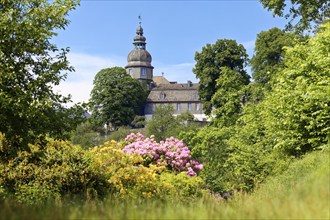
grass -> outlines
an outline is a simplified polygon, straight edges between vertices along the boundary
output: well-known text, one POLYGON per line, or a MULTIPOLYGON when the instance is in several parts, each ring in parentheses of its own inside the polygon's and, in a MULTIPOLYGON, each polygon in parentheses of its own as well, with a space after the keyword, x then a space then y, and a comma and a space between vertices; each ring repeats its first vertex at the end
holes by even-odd
POLYGON ((0 219, 330 219, 330 159, 329 151, 322 151, 309 154, 292 164, 288 170, 279 176, 271 177, 268 181, 252 194, 246 195, 236 195, 235 198, 228 202, 212 197, 201 198, 188 203, 181 202, 173 200, 165 202, 157 200, 140 201, 136 200, 132 201, 128 200, 125 201, 109 199, 101 202, 75 202, 69 201, 55 205, 51 204, 47 204, 37 207, 24 207, 7 201, 0 204, 0 219))

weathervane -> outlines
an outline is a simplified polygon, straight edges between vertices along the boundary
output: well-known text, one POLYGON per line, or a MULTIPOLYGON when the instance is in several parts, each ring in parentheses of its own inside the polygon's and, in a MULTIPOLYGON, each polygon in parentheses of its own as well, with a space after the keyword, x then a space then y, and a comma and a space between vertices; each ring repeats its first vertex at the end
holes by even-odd
POLYGON ((142 18, 141 17, 141 13, 138 17, 139 21, 140 26, 141 24, 142 18))

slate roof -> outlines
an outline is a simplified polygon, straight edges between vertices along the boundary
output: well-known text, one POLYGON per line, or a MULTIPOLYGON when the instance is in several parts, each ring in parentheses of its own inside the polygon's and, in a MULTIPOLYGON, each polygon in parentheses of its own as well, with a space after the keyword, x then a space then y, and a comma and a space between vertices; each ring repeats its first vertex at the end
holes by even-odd
POLYGON ((193 83, 189 85, 188 83, 182 84, 183 83, 178 83, 176 84, 160 84, 152 89, 152 91, 155 90, 155 91, 160 90, 198 90, 199 84, 197 83, 193 83))
POLYGON ((163 76, 153 76, 153 80, 156 85, 165 84, 170 84, 170 82, 163 76))
POLYGON ((147 102, 167 103, 168 102, 200 102, 198 95, 198 88, 199 84, 197 83, 186 83, 184 84, 180 83, 178 84, 161 84, 153 88, 150 92, 148 97, 147 102))

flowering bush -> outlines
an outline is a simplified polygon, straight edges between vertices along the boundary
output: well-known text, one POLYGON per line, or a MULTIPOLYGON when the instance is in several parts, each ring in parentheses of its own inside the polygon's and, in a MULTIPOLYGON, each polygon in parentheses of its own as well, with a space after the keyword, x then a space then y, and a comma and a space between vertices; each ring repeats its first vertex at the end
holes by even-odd
MULTIPOLYGON (((116 141, 109 141, 100 146, 95 147, 90 150, 95 157, 95 169, 99 171, 106 180, 112 196, 120 198, 148 198, 169 199, 174 198, 182 200, 187 200, 187 198, 194 198, 202 195, 203 192, 204 182, 200 177, 193 177, 185 175, 185 173, 176 174, 172 172, 168 172, 167 168, 162 164, 148 164, 148 166, 144 166, 144 160, 142 156, 134 153, 130 155, 124 152, 121 143, 117 143, 116 141)), ((126 140, 133 143, 133 140, 126 140)), ((140 136, 135 138, 140 138, 144 136, 140 136)))
POLYGON ((183 142, 173 137, 169 138, 159 143, 155 141, 153 135, 149 138, 145 138, 142 134, 138 133, 136 134, 132 133, 125 138, 126 145, 123 149, 124 152, 129 155, 134 154, 140 155, 144 160, 145 164, 159 164, 164 165, 171 170, 179 172, 186 171, 186 174, 190 176, 196 176, 196 173, 202 169, 203 165, 198 163, 197 161, 191 160, 190 150, 185 146, 183 142))

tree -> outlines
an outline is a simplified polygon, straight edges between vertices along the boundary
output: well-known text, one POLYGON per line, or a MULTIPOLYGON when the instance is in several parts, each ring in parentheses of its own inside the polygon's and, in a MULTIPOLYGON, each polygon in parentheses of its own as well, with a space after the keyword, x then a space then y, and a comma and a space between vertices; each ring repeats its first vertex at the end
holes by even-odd
POLYGON ((213 122, 218 124, 219 127, 234 125, 241 111, 242 107, 242 103, 241 99, 242 95, 242 90, 245 85, 245 80, 243 76, 237 72, 227 67, 222 67, 221 69, 222 75, 218 78, 216 82, 217 82, 216 86, 217 90, 213 96, 211 100, 212 105, 214 108, 213 112, 212 112, 215 119, 213 122))
POLYGON ((264 110, 265 119, 264 123, 266 127, 270 139, 276 140, 275 147, 284 151, 292 155, 299 155, 308 151, 314 150, 327 144, 327 136, 330 130, 330 103, 329 99, 330 91, 330 23, 323 24, 318 33, 306 43, 302 43, 298 44, 292 48, 288 48, 285 55, 285 68, 277 75, 272 85, 273 92, 268 94, 265 98, 265 112, 264 110))
POLYGON ((172 105, 166 105, 162 106, 156 107, 155 112, 152 117, 152 120, 147 123, 147 132, 149 136, 154 135, 156 140, 159 141, 164 140, 169 137, 174 136, 174 132, 175 128, 180 124, 176 121, 176 119, 174 115, 174 109, 172 105))
POLYGON ((293 27, 299 31, 307 30, 313 28, 313 26, 317 26, 321 24, 326 20, 330 18, 330 2, 327 0, 317 0, 319 1, 311 0, 306 0, 302 1, 298 0, 291 0, 291 3, 289 7, 287 7, 287 1, 283 0, 260 0, 264 7, 273 12, 273 15, 282 16, 280 17, 291 18, 287 25, 287 28, 293 28, 293 27), (294 19, 298 19, 298 21, 294 24, 294 19), (287 11, 287 13, 284 12, 287 11))
MULTIPOLYGON (((59 84, 67 75, 62 73, 74 70, 69 64, 66 56, 69 50, 64 48, 59 51, 56 45, 52 44, 49 39, 57 35, 55 30, 60 29, 65 29, 69 22, 66 18, 69 11, 74 9, 78 3, 76 0, 59 0, 51 2, 44 0, 35 0, 31 1, 25 0, 0 0, 0 132, 4 133, 11 146, 11 150, 15 152, 18 148, 27 147, 27 143, 32 143, 37 139, 44 139, 46 135, 58 138, 63 138, 67 131, 71 130, 79 121, 75 120, 82 114, 82 108, 78 107, 66 108, 62 105, 71 102, 70 97, 65 97, 53 92, 53 86, 59 84)), ((1 151, 7 155, 8 152, 1 151)))
POLYGON ((146 124, 146 120, 145 116, 143 116, 137 115, 131 123, 134 128, 143 128, 146 124))
POLYGON ((284 67, 283 59, 284 53, 284 47, 289 46, 294 46, 295 42, 296 35, 292 33, 287 33, 275 27, 267 31, 263 31, 258 34, 257 37, 254 50, 254 55, 250 61, 252 72, 253 79, 258 83, 264 84, 268 83, 272 76, 284 67))
POLYGON ((177 138, 182 131, 188 132, 187 131, 197 130, 199 126, 193 121, 194 117, 191 113, 185 112, 177 116, 174 116, 174 107, 171 105, 166 105, 157 107, 156 108, 155 112, 152 117, 152 120, 148 122, 146 127, 148 136, 154 135, 156 140, 159 141, 164 140, 172 136, 177 138))
POLYGON ((97 73, 94 79, 94 87, 91 93, 90 103, 92 110, 92 115, 91 120, 94 125, 99 126, 110 123, 114 127, 130 125, 136 115, 141 113, 143 105, 146 101, 147 93, 140 82, 136 79, 132 78, 122 67, 115 67, 103 69, 97 73))
POLYGON ((247 62, 248 56, 244 47, 240 43, 239 46, 235 40, 222 39, 213 44, 214 45, 208 44, 202 48, 202 52, 196 52, 195 55, 196 64, 193 70, 196 76, 196 77, 200 79, 199 86, 199 96, 203 103, 203 108, 206 114, 210 115, 213 107, 212 96, 216 93, 217 89, 216 80, 223 74, 222 67, 226 67, 239 73, 243 78, 244 84, 249 84, 249 77, 244 68, 247 62))

